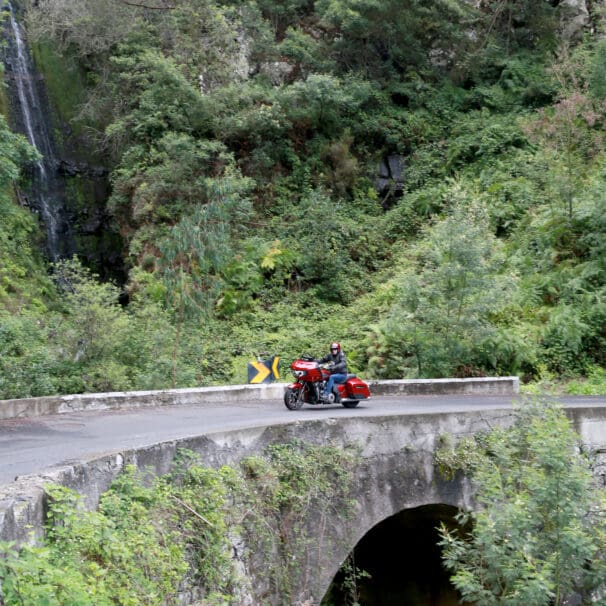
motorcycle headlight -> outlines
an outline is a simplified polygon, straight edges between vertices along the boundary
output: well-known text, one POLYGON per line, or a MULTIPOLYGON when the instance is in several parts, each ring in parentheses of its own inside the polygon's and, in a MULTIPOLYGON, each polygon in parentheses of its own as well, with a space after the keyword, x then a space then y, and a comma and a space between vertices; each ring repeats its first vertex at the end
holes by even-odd
POLYGON ((294 370, 293 373, 294 376, 298 378, 299 378, 305 375, 306 373, 306 371, 300 370, 294 370))

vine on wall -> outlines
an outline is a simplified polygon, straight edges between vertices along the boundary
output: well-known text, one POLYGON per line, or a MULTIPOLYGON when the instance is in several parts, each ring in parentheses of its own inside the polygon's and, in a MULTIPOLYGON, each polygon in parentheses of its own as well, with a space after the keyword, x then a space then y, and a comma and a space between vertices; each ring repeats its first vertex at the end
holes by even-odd
POLYGON ((313 589, 319 569, 310 563, 327 549, 327 531, 332 518, 342 521, 352 512, 351 488, 358 453, 354 448, 342 449, 331 446, 315 446, 299 441, 269 446, 264 453, 246 458, 238 468, 226 466, 216 469, 203 466, 195 452, 180 450, 169 475, 157 478, 128 466, 102 497, 97 511, 84 511, 79 494, 62 486, 47 486, 49 502, 45 541, 39 546, 0 543, 0 603, 9 606, 33 603, 48 606, 99 606, 119 604, 126 606, 168 606, 196 598, 199 605, 240 604, 253 597, 266 603, 277 597, 295 604, 313 589), (255 583, 254 593, 251 582, 257 571, 266 584, 255 583))

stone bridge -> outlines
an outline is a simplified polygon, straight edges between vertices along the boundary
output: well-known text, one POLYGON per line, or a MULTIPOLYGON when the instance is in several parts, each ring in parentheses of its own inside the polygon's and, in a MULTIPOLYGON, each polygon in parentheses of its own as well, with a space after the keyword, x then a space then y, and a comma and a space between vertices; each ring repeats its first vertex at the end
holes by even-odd
MULTIPOLYGON (((356 504, 354 513, 346 519, 335 519, 325 527, 311 528, 314 547, 306 556, 310 574, 304 585, 298 588, 296 603, 319 604, 345 559, 356 547, 366 543, 372 551, 373 536, 386 538, 401 551, 412 555, 419 567, 434 566, 432 574, 439 575, 426 544, 428 538, 415 532, 415 528, 425 525, 432 530, 441 521, 449 522, 457 508, 470 506, 472 501, 471 489, 463 476, 449 482, 441 477, 434 464, 434 455, 444 434, 461 437, 502 425, 509 425, 513 420, 512 407, 494 410, 364 417, 353 416, 296 422, 273 426, 219 432, 110 455, 55 470, 50 475, 25 477, 0 490, 0 538, 4 540, 28 541, 28 527, 33 528, 36 536, 40 537, 44 506, 43 483, 54 482, 73 488, 84 495, 88 507, 94 508, 101 494, 126 464, 153 470, 158 474, 167 473, 178 448, 186 448, 199 453, 204 464, 212 466, 236 463, 246 456, 262 453, 268 445, 298 440, 313 444, 341 447, 358 446, 362 455, 355 475, 353 498, 356 504)), ((568 407, 567 412, 586 445, 606 454, 606 407, 568 407)), ((262 570, 257 578, 250 579, 252 587, 261 587, 265 581, 262 570)), ((368 552, 369 561, 380 554, 368 552)), ((283 604, 277 595, 272 604, 283 604)), ((603 465, 597 472, 605 474, 603 465)), ((253 596, 250 603, 258 605, 253 596)), ((380 549, 388 550, 385 542, 380 549)))

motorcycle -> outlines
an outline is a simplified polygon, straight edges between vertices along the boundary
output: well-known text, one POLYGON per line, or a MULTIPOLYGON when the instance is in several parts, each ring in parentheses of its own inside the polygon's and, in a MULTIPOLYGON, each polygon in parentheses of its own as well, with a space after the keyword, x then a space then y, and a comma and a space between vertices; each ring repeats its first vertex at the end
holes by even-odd
POLYGON ((321 398, 326 382, 331 374, 327 365, 321 365, 311 356, 304 355, 289 364, 296 381, 286 386, 284 396, 284 403, 289 410, 298 410, 306 403, 312 405, 318 405, 340 403, 347 408, 355 408, 361 400, 370 399, 370 391, 368 385, 354 374, 348 374, 344 383, 334 385, 332 393, 324 400, 321 398))

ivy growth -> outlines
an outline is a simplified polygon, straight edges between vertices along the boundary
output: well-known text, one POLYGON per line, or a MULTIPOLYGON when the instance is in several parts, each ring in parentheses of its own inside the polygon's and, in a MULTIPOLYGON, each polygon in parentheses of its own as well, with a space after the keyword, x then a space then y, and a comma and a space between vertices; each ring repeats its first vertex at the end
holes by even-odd
POLYGON ((328 547, 325 543, 327 529, 335 520, 344 521, 352 512, 353 502, 350 495, 357 456, 355 450, 341 450, 331 446, 314 446, 298 441, 289 443, 270 446, 263 457, 248 457, 243 463, 247 486, 245 501, 248 514, 243 521, 243 531, 248 543, 262 546, 255 557, 274 562, 267 571, 269 580, 267 592, 279 594, 290 603, 297 603, 298 596, 294 593, 297 588, 313 586, 317 573, 306 564, 311 548, 319 555, 328 547))
POLYGON ((322 551, 330 518, 346 519, 352 504, 350 496, 356 450, 312 445, 297 441, 268 447, 264 453, 245 459, 238 468, 226 466, 216 469, 203 466, 195 452, 179 450, 170 474, 156 478, 128 466, 101 498, 98 511, 85 511, 80 496, 74 491, 54 484, 46 488, 49 500, 45 539, 41 546, 0 543, 0 588, 4 606, 35 604, 43 606, 168 606, 178 604, 182 593, 194 590, 202 593, 204 606, 242 603, 251 592, 262 601, 269 595, 294 596, 297 589, 312 587, 318 570, 305 565, 311 549, 322 551), (247 573, 261 567, 268 582, 265 588, 250 588, 247 573))

